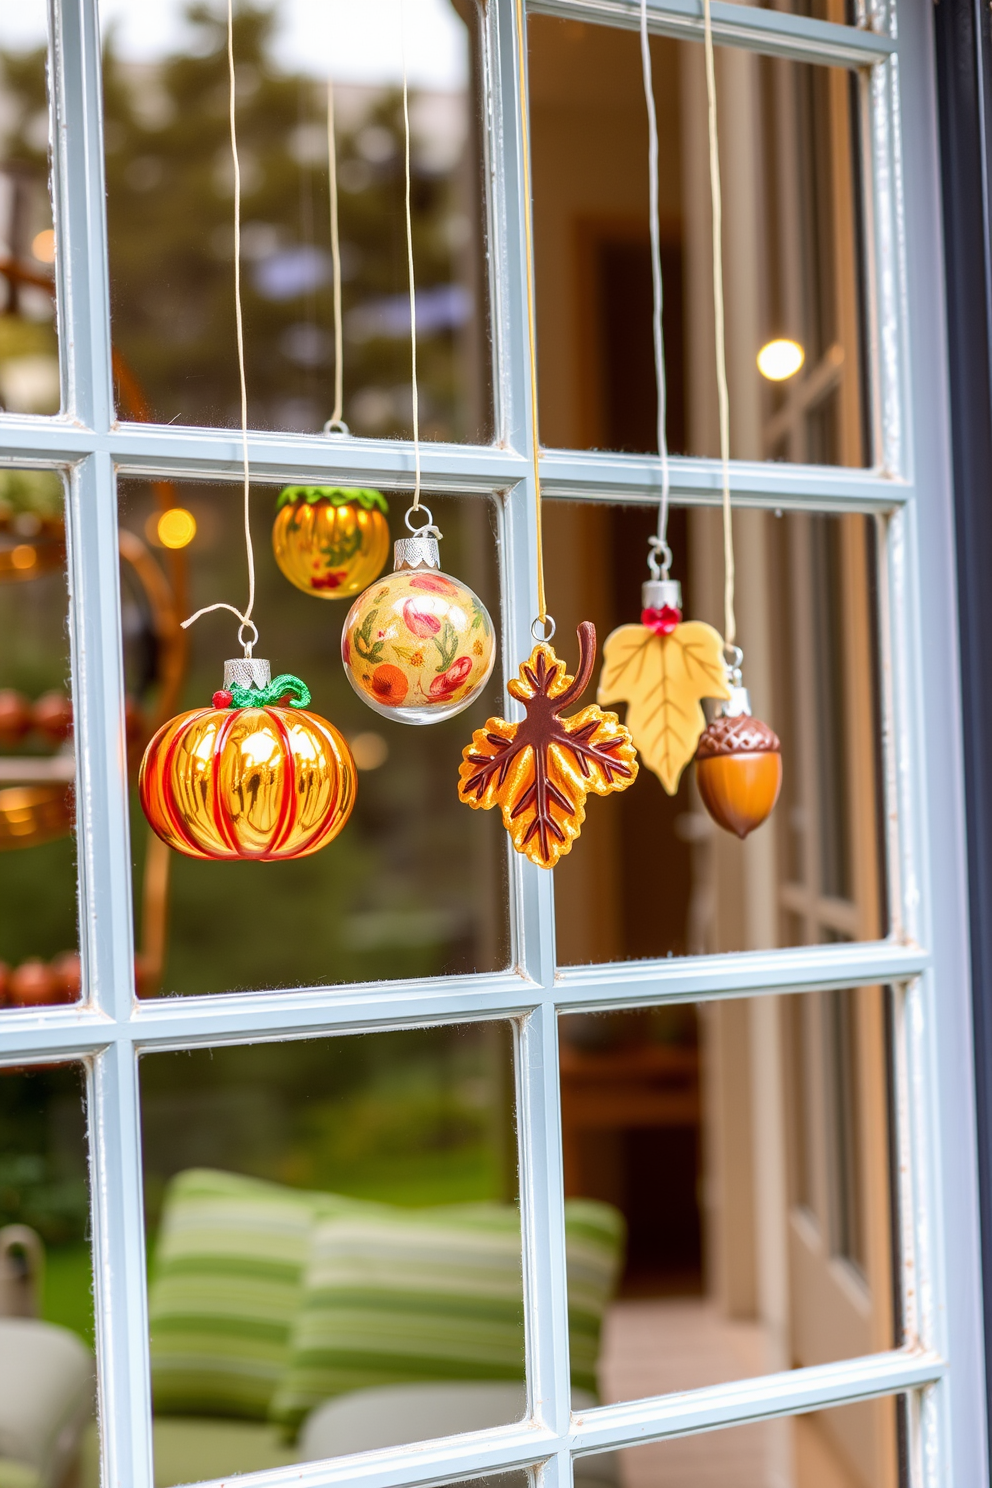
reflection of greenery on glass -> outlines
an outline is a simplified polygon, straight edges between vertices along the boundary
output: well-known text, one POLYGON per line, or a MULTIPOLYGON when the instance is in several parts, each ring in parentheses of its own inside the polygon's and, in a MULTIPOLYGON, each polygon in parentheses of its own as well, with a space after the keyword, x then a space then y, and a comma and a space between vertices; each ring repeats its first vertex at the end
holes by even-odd
MULTIPOLYGON (((5 516, 12 513, 30 513, 43 518, 57 518, 63 516, 64 502, 62 481, 56 473, 48 471, 13 470, 0 470, 0 515, 5 516)), ((5 356, 5 350, 3 332, 5 323, 0 319, 0 361, 5 356)))
MULTIPOLYGON (((115 342, 141 381, 156 418, 203 424, 236 422, 237 394, 231 264, 233 239, 224 18, 221 7, 195 3, 187 8, 191 38, 187 53, 165 59, 152 79, 116 59, 113 29, 108 27, 104 61, 109 235, 115 342)), ((244 234, 247 375, 253 426, 319 429, 330 412, 332 360, 325 96, 319 81, 280 72, 272 58, 279 8, 240 5, 235 20, 244 234)), ((341 117, 338 128, 345 317, 356 310, 365 329, 349 337, 345 359, 346 417, 356 431, 380 435, 407 432, 410 423, 408 342, 393 327, 375 334, 387 299, 404 291, 402 117, 398 91, 381 90, 357 122, 341 117)), ((456 172, 431 170, 415 140, 413 221, 418 284, 422 293, 452 281, 456 172)), ((460 425, 459 406, 465 379, 456 377, 453 331, 425 324, 421 350, 422 428, 427 438, 476 435, 460 425)))
POLYGON ((47 1243, 63 1243, 84 1233, 88 1204, 85 1180, 80 1178, 59 1178, 54 1175, 51 1163, 41 1154, 0 1154, 0 1225, 25 1224, 36 1230, 47 1243))

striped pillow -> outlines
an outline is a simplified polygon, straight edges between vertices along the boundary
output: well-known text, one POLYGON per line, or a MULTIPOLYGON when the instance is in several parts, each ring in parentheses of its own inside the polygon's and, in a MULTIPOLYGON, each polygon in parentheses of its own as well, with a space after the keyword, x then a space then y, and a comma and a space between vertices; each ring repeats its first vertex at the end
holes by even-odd
MULTIPOLYGON (((272 1402, 271 1417, 289 1430, 295 1430, 311 1408, 328 1398, 365 1387, 426 1381, 523 1379, 525 1371, 520 1227, 518 1210, 507 1206, 475 1205, 416 1211, 381 1210, 321 1222, 316 1229, 304 1300, 293 1334, 290 1364, 272 1402)), ((609 1206, 588 1201, 569 1201, 566 1208, 573 1385, 594 1390, 602 1314, 615 1286, 624 1240, 623 1218, 609 1206)))
POLYGON ((361 1201, 292 1189, 228 1173, 199 1169, 178 1174, 167 1190, 155 1259, 155 1276, 149 1298, 153 1403, 158 1414, 213 1415, 264 1420, 288 1360, 291 1328, 303 1298, 303 1281, 315 1219, 367 1208, 361 1201))

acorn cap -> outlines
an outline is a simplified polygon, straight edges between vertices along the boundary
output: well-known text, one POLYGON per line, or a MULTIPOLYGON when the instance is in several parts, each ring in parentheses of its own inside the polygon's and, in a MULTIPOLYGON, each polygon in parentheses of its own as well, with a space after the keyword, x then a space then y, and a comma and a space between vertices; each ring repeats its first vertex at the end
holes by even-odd
POLYGON ((700 737, 695 758, 699 760, 731 755, 781 752, 780 740, 768 725, 746 713, 733 716, 722 715, 711 722, 700 737))
POLYGON ((234 686, 261 689, 267 686, 271 680, 271 668, 269 660, 253 658, 238 658, 224 661, 224 691, 230 691, 234 686))

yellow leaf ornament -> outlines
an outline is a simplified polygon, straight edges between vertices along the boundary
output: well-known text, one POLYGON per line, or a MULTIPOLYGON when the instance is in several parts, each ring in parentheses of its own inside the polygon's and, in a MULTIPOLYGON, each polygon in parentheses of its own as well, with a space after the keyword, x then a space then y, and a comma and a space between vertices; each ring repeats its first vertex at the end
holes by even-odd
POLYGON ((693 756, 706 722, 700 703, 701 698, 730 699, 722 638, 714 628, 704 622, 692 621, 666 626, 631 624, 619 627, 607 638, 603 650, 604 661, 597 696, 600 706, 623 701, 628 704, 625 723, 645 764, 657 775, 668 795, 675 795, 683 769, 693 756))

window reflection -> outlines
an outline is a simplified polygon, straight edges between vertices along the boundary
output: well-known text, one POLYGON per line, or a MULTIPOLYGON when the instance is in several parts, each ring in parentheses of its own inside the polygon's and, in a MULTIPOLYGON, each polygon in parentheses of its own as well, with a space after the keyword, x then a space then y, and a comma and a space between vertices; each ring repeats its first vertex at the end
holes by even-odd
MULTIPOLYGON (((860 1356, 892 1347, 901 1326, 893 1311, 894 1177, 890 1169, 890 991, 873 987, 562 1017, 559 1021, 565 1194, 608 1202, 623 1212, 628 1244, 619 1298, 608 1308, 598 1372, 601 1397, 608 1402, 639 1398, 860 1356)), ((852 1476, 824 1477, 824 1483, 888 1484, 892 1479, 865 1469, 889 1458, 892 1414, 857 1407, 827 1431, 852 1476)), ((651 1482, 695 1483, 687 1463, 668 1470, 662 1454, 651 1482)), ((632 1463, 619 1474, 629 1488, 645 1483, 632 1463)), ((708 1451, 699 1445, 695 1471, 707 1482, 708 1451)), ((755 1464, 755 1486, 794 1480, 761 1475, 755 1464)))
MULTIPOLYGON (((847 72, 717 47, 716 59, 723 193, 725 283, 732 456, 858 466, 872 463, 866 430, 854 78, 847 72), (758 354, 771 343, 787 339, 801 350, 800 365, 779 381, 759 371, 758 354)), ((538 327, 541 357, 541 435, 548 446, 641 451, 656 450, 648 217, 647 128, 637 33, 583 22, 532 15, 528 23, 533 144, 538 327)), ((673 453, 714 456, 719 453, 715 370, 705 82, 701 44, 654 37, 651 48, 660 138, 660 201, 669 445, 673 453)))
MULTIPOLYGON (((371 0, 359 7, 280 3, 264 8, 245 5, 235 15, 249 421, 256 427, 318 433, 332 413, 334 357, 328 175, 327 76, 334 81, 344 313, 344 419, 355 434, 410 437, 411 427, 409 316, 403 192, 403 138, 398 0, 371 0)), ((104 0, 104 95, 113 334, 118 356, 118 405, 125 417, 228 426, 239 422, 233 291, 233 181, 229 141, 225 12, 170 0, 150 26, 141 0, 104 0)), ((407 0, 421 427, 424 438, 482 440, 491 434, 478 83, 478 11, 474 0, 407 0)))
POLYGON ((51 414, 60 407, 59 363, 54 311, 54 238, 49 183, 49 119, 47 85, 47 13, 42 0, 30 0, 14 9, 8 6, 0 17, 0 410, 16 413, 51 414))

